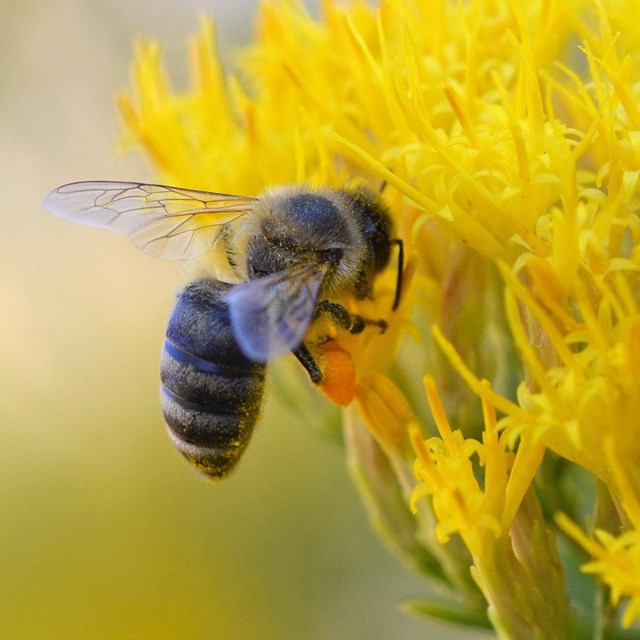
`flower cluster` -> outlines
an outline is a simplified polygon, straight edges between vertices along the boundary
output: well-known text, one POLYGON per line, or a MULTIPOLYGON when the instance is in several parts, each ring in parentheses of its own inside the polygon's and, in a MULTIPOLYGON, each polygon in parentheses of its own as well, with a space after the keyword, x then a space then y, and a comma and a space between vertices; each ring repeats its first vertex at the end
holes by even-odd
POLYGON ((479 626, 490 622, 504 638, 568 638, 591 626, 629 627, 640 621, 640 295, 640 12, 631 0, 438 0, 427 2, 381 0, 377 7, 355 0, 344 5, 324 0, 320 19, 313 19, 295 0, 263 4, 255 42, 241 53, 233 73, 224 73, 216 56, 213 24, 206 18, 191 45, 191 84, 182 93, 173 90, 163 72, 158 44, 143 41, 138 49, 133 92, 118 96, 127 143, 143 147, 163 182, 251 196, 269 185, 298 182, 316 185, 386 187, 382 195, 394 214, 396 231, 408 253, 401 306, 392 313, 395 273, 380 276, 374 300, 344 302, 367 317, 385 318, 389 331, 343 336, 339 331, 325 349, 325 394, 345 408, 345 441, 351 467, 376 526, 398 553, 450 596, 433 596, 412 604, 413 609, 479 626), (606 589, 612 611, 588 617, 593 608, 567 589, 565 577, 576 562, 578 546, 593 557, 582 569, 596 578, 590 590, 606 589), (557 544, 565 532, 577 545, 557 544))

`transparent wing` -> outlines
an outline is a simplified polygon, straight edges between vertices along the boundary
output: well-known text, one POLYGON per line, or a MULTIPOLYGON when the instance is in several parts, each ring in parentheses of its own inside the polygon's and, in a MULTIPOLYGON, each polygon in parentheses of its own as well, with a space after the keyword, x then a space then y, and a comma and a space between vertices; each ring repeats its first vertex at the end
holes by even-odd
POLYGON ((233 332, 238 343, 246 355, 253 360, 260 362, 268 361, 299 346, 303 340, 316 313, 320 289, 326 270, 324 265, 304 265, 295 266, 267 276, 236 285, 226 294, 225 298, 229 306, 233 332))
POLYGON ((169 260, 193 258, 209 250, 217 240, 226 234, 250 211, 257 199, 253 198, 152 184, 128 182, 90 181, 66 184, 50 192, 43 201, 44 207, 50 212, 62 218, 90 226, 108 229, 129 235, 136 246, 148 254, 169 260))

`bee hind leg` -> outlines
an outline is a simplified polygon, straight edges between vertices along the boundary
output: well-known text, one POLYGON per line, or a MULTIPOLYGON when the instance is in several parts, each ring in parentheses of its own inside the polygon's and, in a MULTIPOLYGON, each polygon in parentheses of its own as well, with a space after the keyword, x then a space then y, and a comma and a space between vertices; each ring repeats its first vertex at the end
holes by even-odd
POLYGON ((382 334, 387 330, 387 323, 383 319, 375 320, 364 318, 357 314, 350 313, 343 305, 326 300, 319 303, 317 309, 317 313, 327 313, 338 327, 348 331, 353 334, 357 334, 362 332, 366 326, 378 326, 382 334))

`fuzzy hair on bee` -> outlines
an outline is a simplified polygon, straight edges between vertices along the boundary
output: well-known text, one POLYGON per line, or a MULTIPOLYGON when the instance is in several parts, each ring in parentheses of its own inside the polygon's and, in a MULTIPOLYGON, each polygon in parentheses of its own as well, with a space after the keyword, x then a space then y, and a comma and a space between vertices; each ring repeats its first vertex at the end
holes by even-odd
POLYGON ((171 439, 184 456, 211 480, 226 477, 236 464, 247 445, 259 416, 267 363, 282 354, 292 351, 317 385, 324 378, 304 340, 318 315, 327 315, 337 328, 357 334, 371 324, 383 330, 387 323, 350 313, 340 301, 349 295, 361 300, 372 296, 375 278, 388 264, 393 244, 398 244, 398 276, 393 310, 398 306, 402 283, 403 249, 401 241, 392 237, 392 217, 379 196, 365 189, 344 190, 293 185, 271 188, 257 198, 144 183, 92 181, 66 184, 48 193, 43 206, 55 215, 79 223, 127 234, 136 246, 148 254, 165 259, 192 259, 207 254, 221 257, 240 282, 228 283, 206 274, 194 279, 179 292, 167 329, 161 364, 162 406, 171 439))

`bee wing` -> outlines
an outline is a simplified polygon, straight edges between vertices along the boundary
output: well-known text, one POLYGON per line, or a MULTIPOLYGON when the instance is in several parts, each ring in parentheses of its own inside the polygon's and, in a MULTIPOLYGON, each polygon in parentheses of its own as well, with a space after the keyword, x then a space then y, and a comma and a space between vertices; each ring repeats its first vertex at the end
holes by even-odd
POLYGON ((50 192, 43 201, 44 207, 50 212, 62 218, 90 226, 108 229, 129 235, 134 244, 143 251, 154 256, 170 260, 192 258, 206 252, 250 211, 256 199, 252 198, 152 184, 129 182, 91 181, 66 184, 50 192))
POLYGON ((316 313, 320 289, 326 270, 324 266, 303 264, 260 278, 236 285, 225 295, 230 311, 231 323, 235 338, 247 357, 259 362, 265 362, 296 348, 301 344, 316 313))

